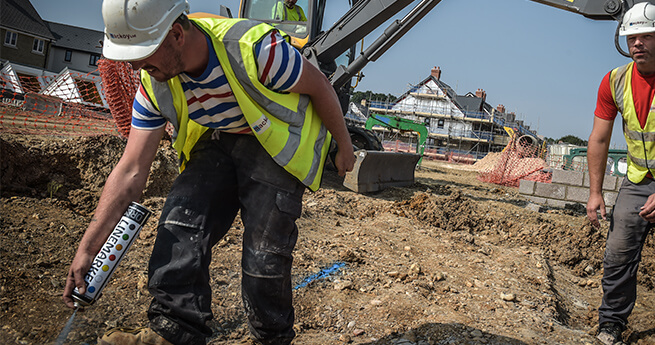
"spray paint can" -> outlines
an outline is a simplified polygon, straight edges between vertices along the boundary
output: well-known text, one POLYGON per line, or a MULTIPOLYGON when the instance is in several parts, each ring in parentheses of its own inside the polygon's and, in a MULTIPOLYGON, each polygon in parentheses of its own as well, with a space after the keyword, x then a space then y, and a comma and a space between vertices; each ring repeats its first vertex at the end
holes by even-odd
POLYGON ((76 287, 71 295, 75 302, 75 306, 81 308, 92 305, 101 295, 104 288, 108 282, 111 276, 130 247, 138 235, 141 229, 149 217, 151 213, 148 209, 138 203, 132 202, 123 215, 94 259, 90 268, 85 276, 86 290, 84 294, 79 293, 76 287))

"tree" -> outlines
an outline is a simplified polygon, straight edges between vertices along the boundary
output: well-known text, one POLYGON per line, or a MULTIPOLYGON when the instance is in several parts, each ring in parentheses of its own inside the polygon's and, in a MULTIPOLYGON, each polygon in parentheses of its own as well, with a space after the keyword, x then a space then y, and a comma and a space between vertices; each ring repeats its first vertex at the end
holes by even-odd
POLYGON ((577 137, 572 135, 567 135, 558 139, 558 142, 567 143, 578 146, 587 146, 588 142, 577 137))

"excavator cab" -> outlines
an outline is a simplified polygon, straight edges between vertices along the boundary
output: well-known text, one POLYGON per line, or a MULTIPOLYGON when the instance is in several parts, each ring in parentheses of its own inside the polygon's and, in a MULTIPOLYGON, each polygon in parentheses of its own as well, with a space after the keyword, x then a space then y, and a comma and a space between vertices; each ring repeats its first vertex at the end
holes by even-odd
POLYGON ((292 43, 295 47, 300 49, 307 43, 310 33, 308 29, 315 20, 312 14, 314 9, 309 7, 309 0, 298 0, 292 9, 287 8, 284 0, 242 0, 239 12, 239 17, 262 21, 271 24, 292 37, 292 43))

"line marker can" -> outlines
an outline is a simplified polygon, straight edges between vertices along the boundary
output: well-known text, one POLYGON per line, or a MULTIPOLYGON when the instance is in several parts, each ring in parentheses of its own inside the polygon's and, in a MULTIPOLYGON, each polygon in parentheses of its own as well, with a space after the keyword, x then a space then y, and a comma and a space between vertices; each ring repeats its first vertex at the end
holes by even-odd
POLYGON ((151 211, 136 202, 132 202, 123 215, 94 259, 90 268, 85 276, 86 290, 84 294, 79 293, 76 287, 72 294, 76 307, 83 308, 92 305, 102 295, 102 291, 108 282, 111 276, 134 241, 138 236, 139 232, 150 216, 151 211))

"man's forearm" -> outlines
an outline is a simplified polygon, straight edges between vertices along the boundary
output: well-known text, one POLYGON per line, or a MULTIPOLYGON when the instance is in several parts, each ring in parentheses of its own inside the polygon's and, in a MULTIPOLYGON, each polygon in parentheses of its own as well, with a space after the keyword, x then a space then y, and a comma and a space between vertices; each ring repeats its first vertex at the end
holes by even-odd
POLYGON ((598 144, 594 145, 590 143, 588 147, 588 151, 587 160, 589 172, 590 186, 590 193, 601 193, 607 161, 608 151, 608 145, 602 145, 598 144))
POLYGON ((611 131, 613 122, 596 118, 594 119, 594 127, 588 141, 587 161, 590 183, 590 194, 597 194, 602 192, 602 188, 607 162, 608 152, 611 136, 611 131))
POLYGON ((86 251, 92 253, 96 252, 102 245, 112 230, 131 202, 140 198, 143 189, 145 185, 145 180, 141 177, 127 174, 119 169, 115 169, 110 175, 106 182, 95 212, 80 243, 80 250, 86 251))
POLYGON ((312 102, 318 114, 325 126, 330 132, 340 148, 346 145, 351 145, 350 136, 346 126, 344 118, 339 104, 337 100, 336 93, 331 98, 330 96, 322 97, 312 98, 312 102))
POLYGON ((311 99, 312 105, 325 126, 332 135, 340 149, 346 146, 352 146, 350 136, 347 129, 338 97, 334 89, 325 75, 305 59, 303 62, 303 71, 301 77, 295 86, 289 91, 308 95, 311 99))
POLYGON ((93 218, 88 227, 80 243, 79 250, 95 253, 102 245, 128 206, 132 201, 139 200, 148 178, 150 167, 158 149, 159 140, 160 140, 165 128, 150 131, 140 130, 133 128, 121 160, 112 171, 105 184, 93 218))

